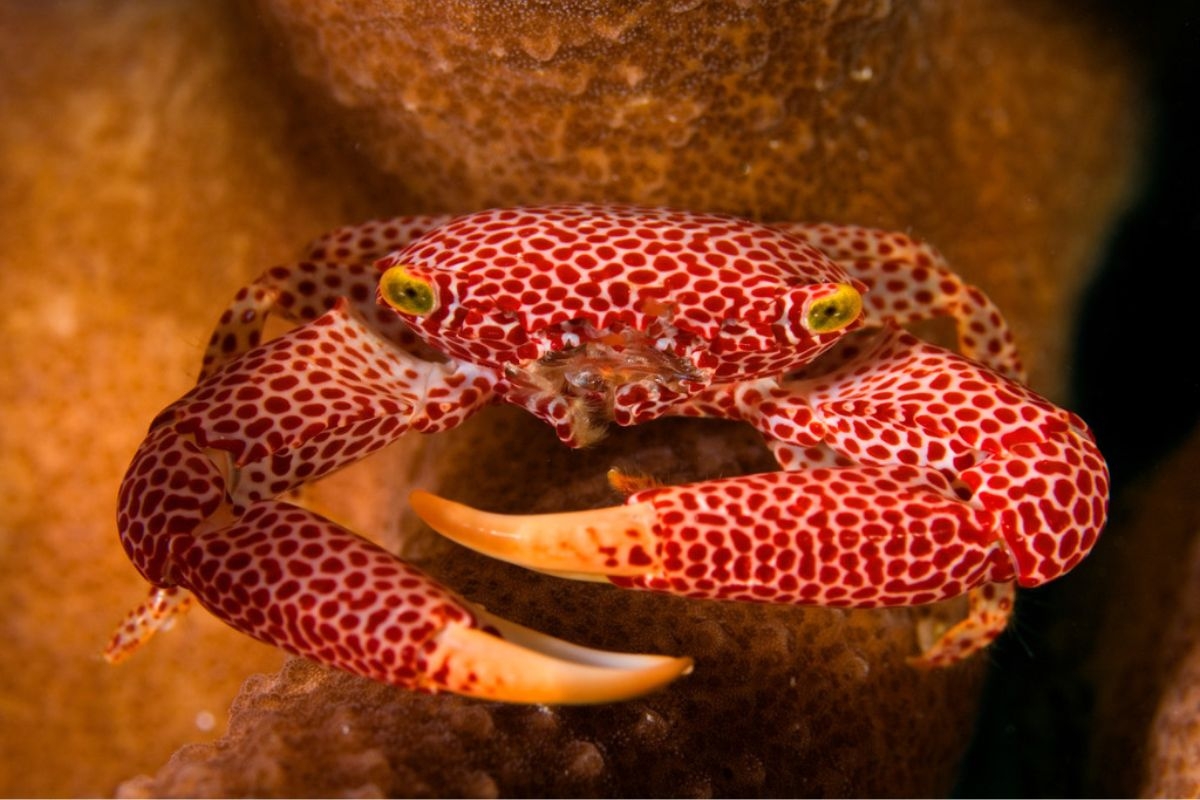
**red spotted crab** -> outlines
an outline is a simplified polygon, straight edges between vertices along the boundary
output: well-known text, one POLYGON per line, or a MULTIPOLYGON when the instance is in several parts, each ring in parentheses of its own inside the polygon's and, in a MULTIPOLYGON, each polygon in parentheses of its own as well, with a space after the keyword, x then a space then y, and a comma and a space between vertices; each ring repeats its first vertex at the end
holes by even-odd
POLYGON ((664 416, 717 417, 746 422, 764 435, 782 471, 672 486, 613 472, 627 502, 610 508, 534 516, 488 514, 424 492, 414 492, 411 506, 431 527, 468 547, 539 571, 698 598, 865 607, 926 604, 967 593, 968 617, 932 638, 913 663, 932 667, 954 663, 987 646, 1008 625, 1016 584, 1036 586, 1073 568, 1093 546, 1105 520, 1109 475, 1085 423, 1027 389, 1009 331, 993 303, 946 268, 938 252, 901 234, 831 224, 761 224, 732 217, 647 208, 567 205, 485 211, 457 217, 409 217, 340 229, 315 242, 304 261, 272 269, 239 293, 216 327, 196 386, 155 418, 120 487, 118 519, 122 545, 153 591, 117 631, 106 655, 121 659, 196 599, 220 619, 257 639, 342 669, 400 686, 524 702, 606 702, 655 689, 690 669, 691 659, 597 651, 553 639, 487 613, 375 544, 280 496, 381 448, 408 431, 444 432, 491 403, 511 402, 547 422, 569 447, 587 446, 610 424, 629 426, 664 416), (900 326, 939 315, 955 319, 961 355, 927 343, 900 326), (264 320, 272 313, 298 325, 285 335, 260 344, 264 320))

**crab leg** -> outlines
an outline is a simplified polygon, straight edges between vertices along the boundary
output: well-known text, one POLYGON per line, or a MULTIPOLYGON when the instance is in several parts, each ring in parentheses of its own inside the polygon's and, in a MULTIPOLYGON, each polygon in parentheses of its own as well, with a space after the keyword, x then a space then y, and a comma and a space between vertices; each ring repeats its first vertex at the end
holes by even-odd
POLYGON ((890 328, 856 361, 820 379, 779 384, 763 380, 715 391, 687 412, 743 419, 787 444, 788 458, 811 450, 853 463, 635 491, 623 507, 532 517, 485 514, 429 495, 414 495, 413 507, 434 529, 480 552, 552 573, 603 576, 618 585, 713 599, 866 607, 925 604, 969 593, 971 607, 967 620, 939 634, 915 662, 928 667, 953 663, 989 644, 1006 627, 1012 607, 1012 580, 1036 586, 1074 567, 1093 546, 1106 515, 1107 471, 1089 433, 1078 418, 968 360, 890 328))
POLYGON ((302 261, 270 268, 251 284, 239 290, 215 326, 205 353, 199 378, 203 381, 235 357, 260 344, 266 319, 273 313, 293 324, 308 322, 327 312, 341 298, 346 298, 356 313, 371 324, 375 332, 426 358, 431 353, 395 314, 376 303, 376 288, 381 270, 372 263, 449 220, 446 216, 418 215, 369 222, 335 229, 309 245, 302 261))
POLYGON ((106 655, 114 663, 126 656, 149 636, 137 623, 146 615, 149 634, 162 624, 162 607, 186 599, 185 588, 209 611, 239 631, 299 655, 373 679, 418 690, 445 691, 508 702, 569 704, 609 702, 630 698, 661 687, 691 669, 689 659, 605 652, 573 645, 494 617, 457 596, 411 565, 315 513, 281 501, 272 500, 253 503, 236 524, 171 538, 168 569, 175 586, 153 590, 151 603, 140 606, 118 632, 106 655))
POLYGON ((1015 604, 1016 589, 1013 581, 986 583, 968 591, 968 609, 966 617, 947 629, 941 629, 931 622, 918 626, 918 639, 921 649, 920 655, 908 658, 909 663, 918 668, 937 668, 951 665, 967 657, 988 645, 1007 629, 1015 604))
POLYGON ((104 658, 111 664, 120 663, 142 646, 158 631, 169 629, 176 619, 186 613, 195 601, 193 595, 179 586, 152 587, 146 600, 130 611, 114 633, 103 654, 104 658))
POLYGON ((342 303, 317 321, 236 358, 160 415, 129 470, 120 495, 118 522, 124 547, 135 565, 156 588, 120 627, 105 655, 115 661, 125 657, 186 607, 187 593, 228 624, 267 643, 368 677, 427 691, 443 690, 515 702, 604 702, 634 696, 667 683, 689 668, 687 659, 605 653, 563 643, 496 619, 471 606, 414 567, 322 516, 274 498, 302 482, 315 479, 392 441, 406 430, 434 431, 448 429, 491 400, 489 375, 418 359, 378 337, 342 303))
POLYGON ((772 227, 803 239, 837 262, 853 277, 868 285, 863 310, 869 325, 878 326, 887 321, 902 325, 943 315, 955 318, 959 348, 962 353, 1017 381, 1025 381, 1025 372, 1011 332, 998 308, 979 288, 966 283, 948 267, 946 260, 937 249, 902 233, 850 225, 787 222, 773 223, 772 227))

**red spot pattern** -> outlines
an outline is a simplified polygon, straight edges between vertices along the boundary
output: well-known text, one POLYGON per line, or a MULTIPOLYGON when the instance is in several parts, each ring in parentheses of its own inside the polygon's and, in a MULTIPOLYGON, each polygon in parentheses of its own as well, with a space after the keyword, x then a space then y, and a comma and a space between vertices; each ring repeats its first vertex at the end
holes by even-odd
POLYGON ((147 580, 157 585, 169 585, 171 542, 180 536, 188 536, 202 523, 218 511, 225 501, 225 480, 212 461, 192 439, 179 436, 171 426, 162 426, 152 431, 137 452, 122 482, 118 498, 118 528, 122 545, 130 559, 147 580))
POLYGON ((376 335, 341 302, 319 319, 238 357, 163 412, 131 465, 119 498, 119 524, 127 553, 146 577, 156 584, 177 584, 193 591, 200 603, 233 626, 267 642, 364 675, 415 688, 463 688, 464 677, 439 660, 439 679, 429 676, 425 659, 436 647, 435 634, 451 622, 473 626, 472 614, 434 581, 366 541, 315 514, 269 498, 328 473, 387 444, 410 428, 431 432, 451 427, 491 400, 496 376, 470 367, 418 360, 376 335), (201 526, 224 505, 240 516, 235 524, 209 530, 201 526), (235 478, 229 486, 211 452, 228 453, 235 478))
POLYGON ((869 325, 877 326, 889 321, 901 325, 946 314, 956 320, 960 349, 964 354, 1013 379, 1024 381, 1025 373, 1012 334, 998 308, 977 288, 967 284, 949 268, 943 256, 933 247, 901 233, 853 226, 824 223, 775 223, 774 227, 806 241, 842 266, 850 275, 868 286, 864 310, 869 325))
MULTIPOLYGON (((426 431, 446 430, 492 399, 496 375, 446 364, 392 313, 375 305, 378 269, 367 263, 437 222, 435 217, 331 233, 313 246, 309 261, 268 270, 257 282, 239 293, 217 324, 197 387, 159 415, 129 469, 119 495, 118 522, 123 546, 144 577, 176 596, 184 586, 211 612, 256 638, 351 671, 414 689, 470 691, 474 676, 455 668, 452 654, 437 653, 436 634, 449 624, 475 625, 472 615, 453 595, 409 565, 322 517, 271 498, 377 450, 411 428, 426 431), (260 347, 261 328, 270 312, 306 325, 260 347), (224 528, 205 524, 224 507, 242 516, 224 528), (211 453, 228 452, 232 465, 232 486, 211 453)), ((117 633, 109 656, 119 658, 146 639, 168 614, 180 613, 188 603, 179 600, 165 613, 142 604, 117 633)))
POLYGON ((946 663, 988 644, 1003 628, 1012 605, 991 584, 1016 579, 1024 585, 1038 585, 1071 570, 1091 550, 1107 518, 1108 470, 1084 422, 1022 386, 972 361, 889 326, 854 358, 816 379, 780 381, 770 379, 711 387, 675 410, 677 414, 741 419, 755 426, 774 443, 782 466, 796 471, 645 491, 628 502, 650 501, 657 508, 662 541, 657 570, 641 579, 614 578, 617 584, 711 598, 863 606, 927 603, 973 590, 971 615, 923 658, 927 665, 946 663))
POLYGON ((691 361, 695 367, 723 381, 776 373, 808 362, 839 338, 840 334, 814 335, 788 328, 789 310, 852 280, 845 271, 807 243, 768 226, 728 216, 643 208, 574 205, 486 211, 459 217, 385 259, 383 265, 400 264, 436 285, 440 304, 435 314, 408 320, 428 342, 455 359, 499 366, 531 361, 571 346, 579 337, 598 338, 634 331, 660 349, 691 361))
POLYGON ((941 472, 917 466, 859 467, 765 474, 646 491, 630 497, 630 502, 650 501, 658 512, 661 543, 659 574, 617 582, 695 597, 764 602, 860 607, 921 604, 956 596, 985 581, 1012 579, 1012 567, 1003 550, 996 547, 992 513, 961 502, 941 472))
MULTIPOLYGON (((193 589, 203 606, 232 626, 262 641, 349 671, 397 685, 420 689, 434 689, 429 660, 437 648, 437 634, 452 623, 475 627, 475 621, 460 600, 419 571, 375 545, 313 513, 279 501, 262 501, 251 506, 235 525, 188 540, 175 555, 173 571, 180 583, 193 589)), ((469 691, 456 675, 453 682, 442 681, 438 688, 469 691)))
POLYGON ((240 471, 234 505, 275 496, 377 450, 411 428, 428 433, 451 428, 491 400, 497 376, 490 370, 416 359, 378 336, 343 303, 318 319, 239 357, 168 408, 175 431, 193 438, 201 447, 227 451, 240 471))
POLYGON ((239 291, 216 325, 203 359, 200 380, 204 380, 233 358, 259 345, 266 318, 274 312, 293 324, 302 324, 313 320, 330 310, 339 299, 345 298, 357 314, 370 322, 376 333, 425 358, 436 358, 438 354, 423 344, 394 313, 376 304, 376 291, 380 270, 374 265, 375 261, 449 219, 442 216, 418 216, 392 220, 379 220, 337 229, 313 242, 306 250, 305 261, 269 268, 253 283, 239 291))
MULTIPOLYGON (((658 354, 647 363, 680 364, 669 381, 654 369, 610 385, 608 420, 627 426, 668 413, 747 420, 766 436, 786 472, 639 492, 629 502, 651 501, 659 511, 660 549, 637 556, 653 574, 614 582, 702 597, 861 606, 925 603, 970 591, 972 615, 925 654, 923 664, 949 663, 988 643, 1003 627, 1011 608, 1011 579, 1038 584, 1072 568, 1092 547, 1106 516, 1108 473, 1084 423, 998 373, 1020 376, 1020 363, 1004 320, 984 295, 949 272, 937 251, 902 235, 847 226, 763 225, 725 216, 622 207, 558 206, 482 212, 457 218, 413 217, 339 229, 312 244, 304 261, 271 269, 235 298, 214 331, 198 386, 157 416, 120 489, 118 520, 126 553, 152 584, 187 587, 214 613, 255 637, 355 672, 413 688, 470 690, 471 675, 459 675, 444 652, 430 663, 438 632, 448 623, 474 625, 468 610, 434 581, 328 520, 273 498, 380 448, 408 430, 445 431, 497 398, 520 405, 553 425, 564 442, 584 445, 582 418, 596 417, 594 396, 540 380, 535 365, 576 352, 658 354), (797 327, 804 304, 849 281, 867 290, 865 322, 888 328, 867 344, 845 343, 813 378, 782 380, 836 344, 848 330, 816 336, 797 327), (433 284, 440 300, 435 314, 406 318, 376 303, 378 275, 397 262, 433 284), (965 358, 926 344, 890 326, 937 315, 955 317, 965 358), (269 313, 302 325, 266 345, 259 342, 269 313)), ((138 630, 121 630, 119 641, 137 643, 138 630)))

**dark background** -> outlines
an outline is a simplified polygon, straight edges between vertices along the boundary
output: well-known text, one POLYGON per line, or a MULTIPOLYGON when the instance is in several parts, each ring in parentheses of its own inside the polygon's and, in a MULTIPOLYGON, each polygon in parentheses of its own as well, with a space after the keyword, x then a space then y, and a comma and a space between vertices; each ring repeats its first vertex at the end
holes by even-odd
MULTIPOLYGON (((1123 0, 1078 1, 1078 13, 1103 15, 1103 23, 1126 37, 1147 65, 1147 91, 1151 120, 1141 193, 1114 232, 1077 324, 1070 406, 1092 425, 1112 471, 1114 522, 1119 518, 1122 499, 1185 439, 1200 415, 1200 344, 1195 321, 1200 318, 1200 293, 1194 293, 1200 266, 1200 92, 1200 1, 1131 2, 1123 0)), ((1081 571, 1047 587, 1021 593, 1016 626, 994 648, 984 707, 955 794, 962 797, 1105 796, 1137 790, 1112 784, 1104 764, 1089 763, 1089 743, 1093 734, 1095 687, 1089 684, 1086 671, 1088 653, 1070 652, 1071 646, 1101 640, 1102 630, 1079 630, 1098 619, 1080 617, 1079 594, 1098 593, 1094 584, 1105 575, 1081 571)))

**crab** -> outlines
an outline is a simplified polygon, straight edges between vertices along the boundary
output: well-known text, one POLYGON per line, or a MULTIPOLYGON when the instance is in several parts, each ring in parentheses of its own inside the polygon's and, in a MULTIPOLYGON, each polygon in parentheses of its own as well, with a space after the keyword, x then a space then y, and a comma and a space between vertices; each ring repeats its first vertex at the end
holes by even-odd
POLYGON ((967 594, 967 618, 926 635, 911 663, 925 668, 952 665, 987 647, 1009 624, 1016 585, 1037 586, 1073 568, 1091 550, 1106 519, 1109 480, 1104 460, 1083 420, 1026 389, 1012 336, 993 302, 949 270, 935 249, 899 233, 832 224, 763 224, 725 215, 620 206, 564 205, 491 210, 455 217, 415 216, 339 229, 313 243, 303 261, 271 269, 238 294, 215 328, 196 387, 156 416, 119 489, 118 526, 124 550, 153 589, 115 633, 106 655, 117 662, 196 601, 236 629, 267 643, 363 676, 420 691, 447 691, 511 702, 592 703, 624 699, 659 688, 692 669, 690 658, 600 651, 555 639, 495 616, 354 532, 287 499, 293 490, 387 445, 408 431, 445 432, 492 403, 513 403, 545 421, 571 448, 589 445, 611 424, 629 426, 664 416, 715 417, 745 422, 762 433, 781 471, 671 486, 614 471, 609 477, 626 502, 607 508, 543 515, 490 514, 420 490, 409 498, 415 513, 443 535, 491 556, 558 576, 709 599, 864 607, 921 605, 967 594), (936 316, 955 320, 959 352, 942 349, 903 327, 936 316), (297 326, 263 343, 263 324, 273 314, 297 326))

